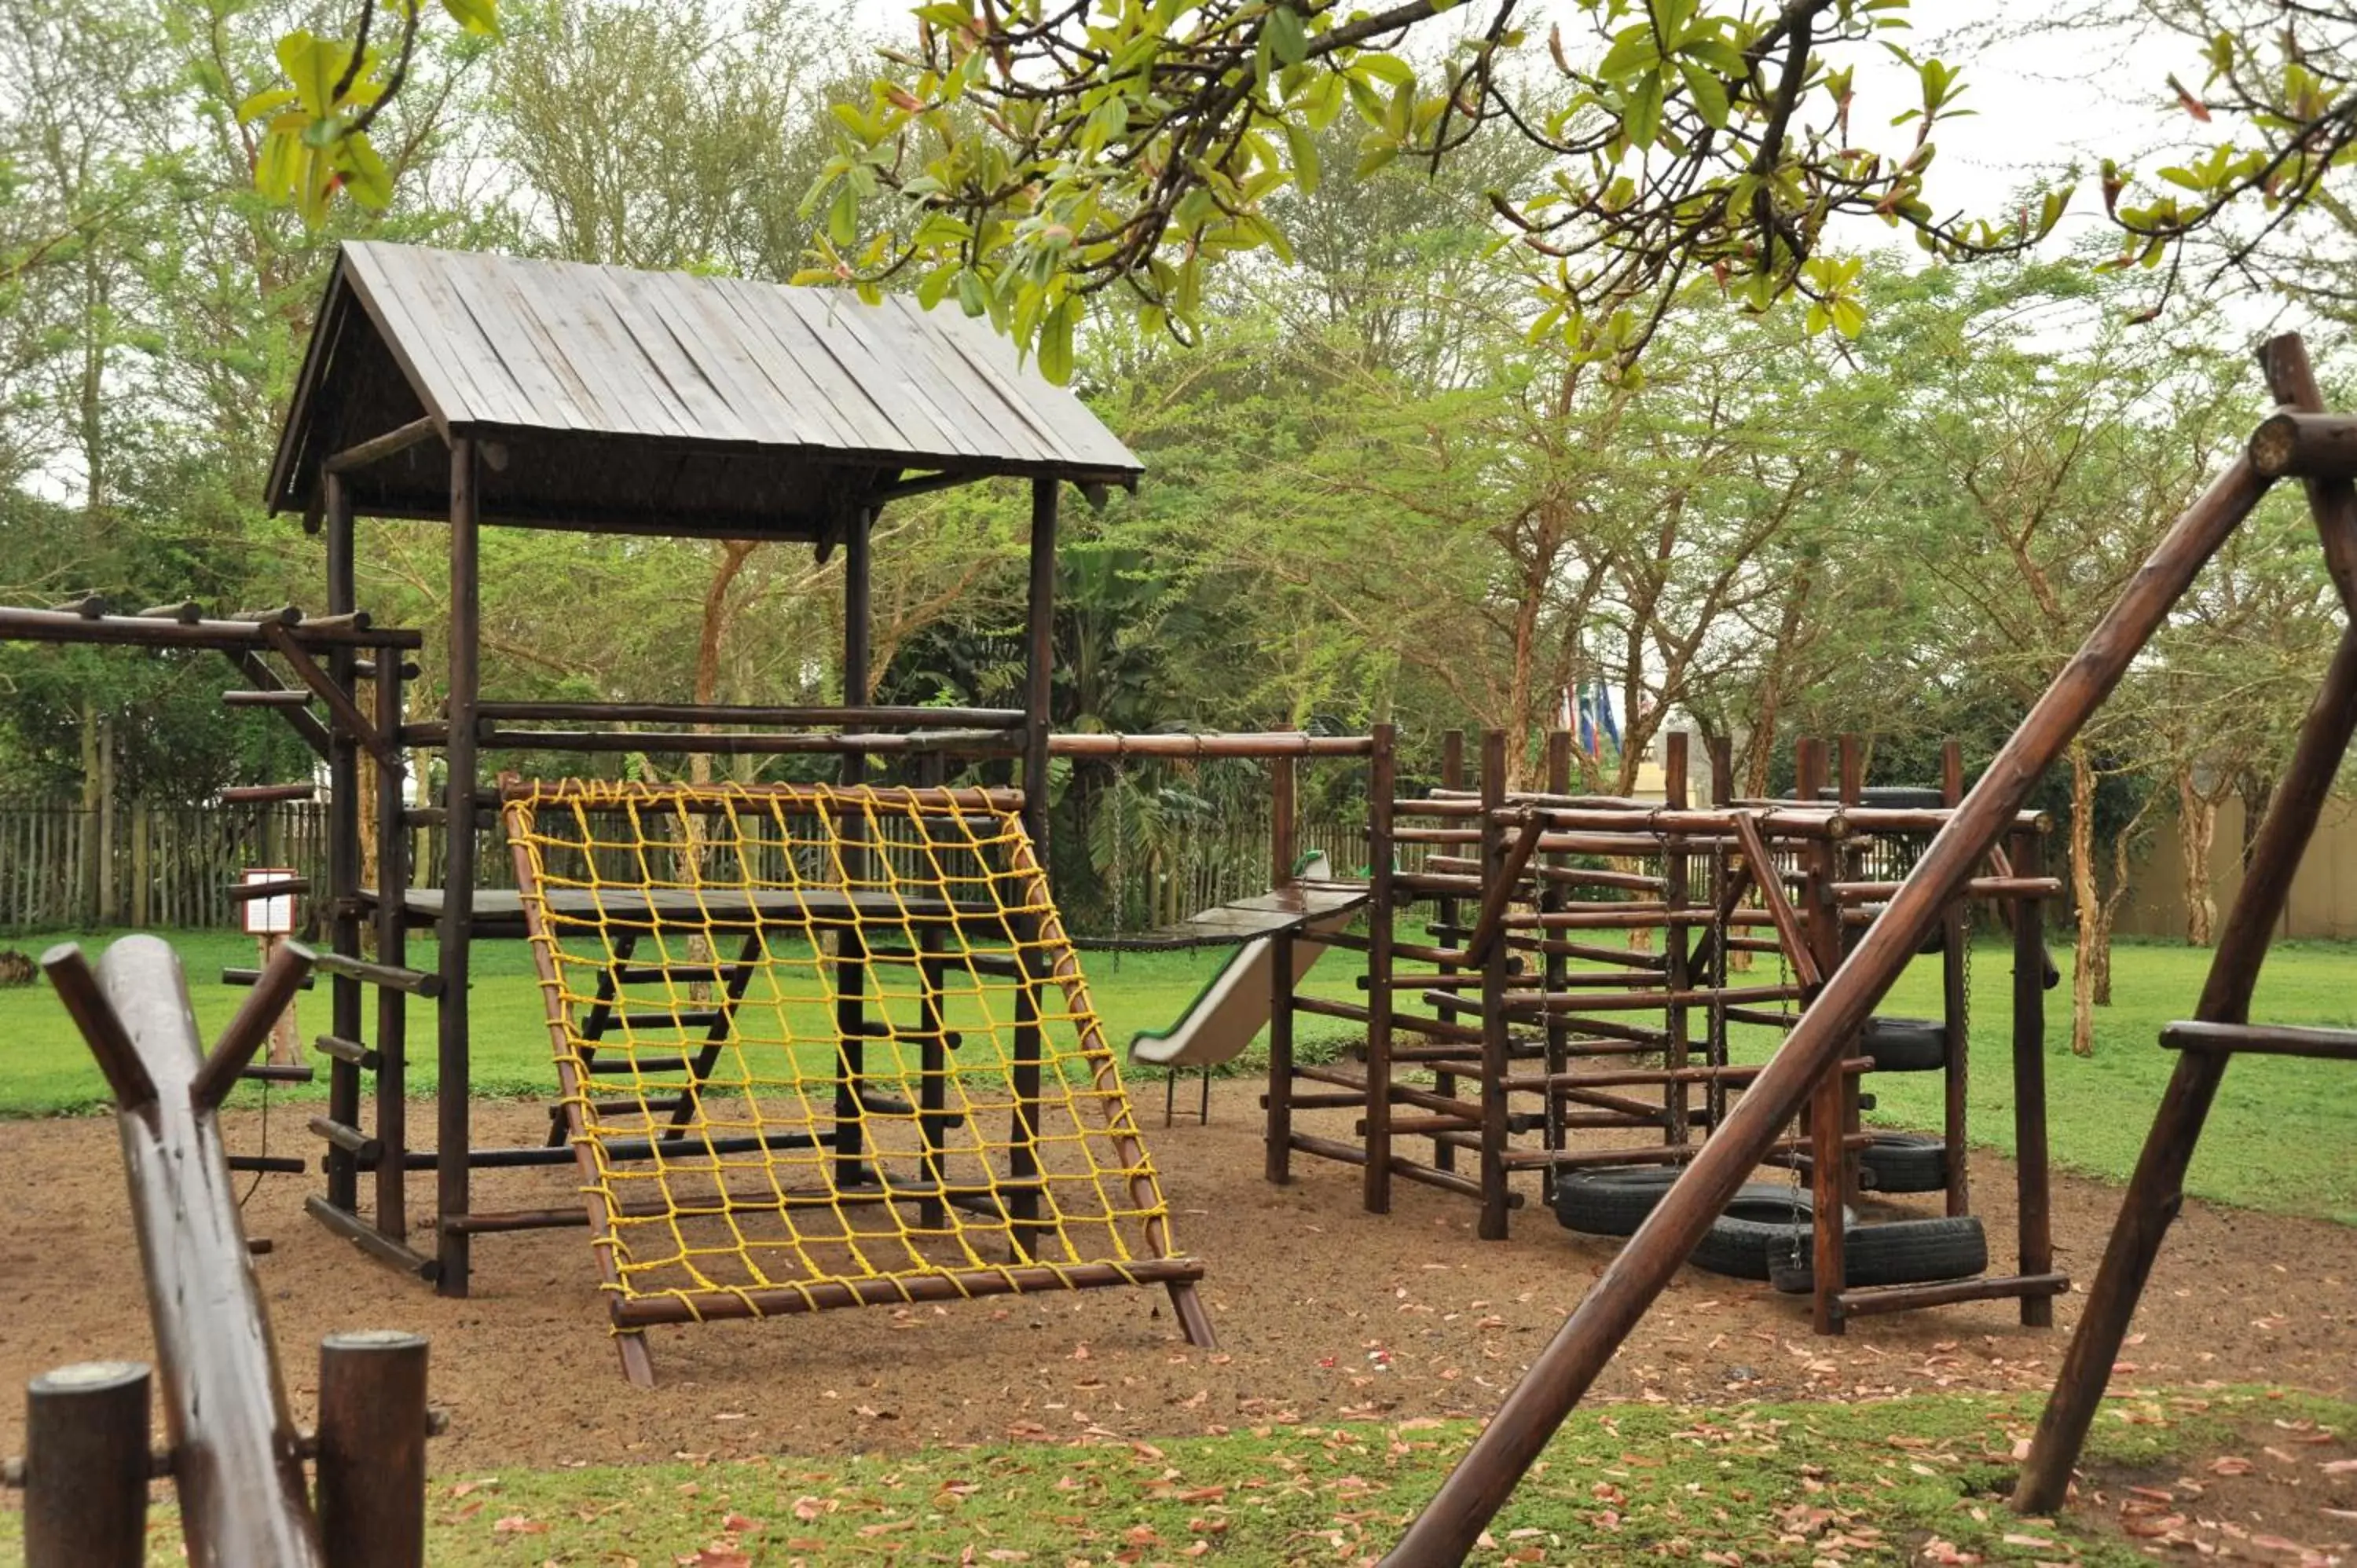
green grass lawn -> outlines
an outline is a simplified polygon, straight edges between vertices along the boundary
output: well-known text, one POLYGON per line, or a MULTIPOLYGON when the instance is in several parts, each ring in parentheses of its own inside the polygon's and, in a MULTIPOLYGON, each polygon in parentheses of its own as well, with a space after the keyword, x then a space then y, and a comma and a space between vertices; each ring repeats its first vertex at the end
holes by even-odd
MULTIPOLYGON (((2115 946, 2113 1005, 2096 1010, 2094 1054, 2078 1058, 2069 1052, 2071 953, 2058 942, 2063 983, 2047 994, 2047 1061, 2052 1157, 2059 1166, 2123 1182, 2134 1165, 2176 1056, 2157 1040, 2165 1023, 2190 1016, 2208 966, 2210 952, 2164 941, 2115 946)), ((2253 1056, 2232 1065, 2191 1166, 2187 1187, 2196 1196, 2244 1207, 2357 1222, 2357 1074, 2345 1063, 2253 1056)), ((1974 1142, 2008 1153, 2013 1150, 2010 948, 1983 944, 1975 950, 1970 1108, 1974 1142)), ((2253 1007, 2255 1020, 2346 1027, 2357 1026, 2357 944, 2280 942, 2269 957, 2253 1007)), ((1864 1080, 1878 1104, 1871 1122, 1936 1131, 1940 1124, 1940 1074, 1883 1074, 1864 1080)), ((1880 1009, 1888 1015, 1939 1016, 1939 960, 1918 960, 1880 1009)))
MULTIPOLYGON (((2357 1222, 2357 1077, 2343 1065, 2291 1058, 2245 1058, 2231 1069, 2188 1183, 2196 1195, 2233 1205, 2357 1222)), ((2115 953, 2115 1005, 2098 1012, 2095 1055, 2079 1059, 2068 1052, 2068 983, 2048 994, 2048 1066, 2054 1157, 2061 1165, 2116 1182, 2130 1171, 2174 1058, 2156 1043, 2162 1024, 2190 1014, 2208 961, 2208 952, 2159 942, 2119 944, 2115 953)), ((41 983, 0 993, 0 1117, 71 1113, 103 1105, 102 1082, 53 995, 41 983)), ((475 1091, 485 1096, 550 1092, 554 1088, 540 997, 523 943, 480 942, 475 959, 475 1091)), ((1168 1027, 1225 959, 1225 949, 1082 956, 1096 1006, 1116 1050, 1138 1029, 1168 1027)), ((2357 1026, 2357 945, 2282 942, 2269 958, 2253 1015, 2283 1023, 2357 1026)), ((1985 942, 1974 954, 1975 1039, 1971 1105, 1975 1142, 2011 1151, 2010 949, 1985 942)), ((209 1032, 224 1022, 243 992, 217 983, 221 968, 253 962, 252 940, 231 932, 178 932, 171 935, 188 967, 200 1022, 209 1032)), ((1872 1121, 1932 1129, 1939 1125, 1938 1074, 1878 1074, 1867 1084, 1878 1101, 1872 1121)), ((1939 961, 1926 957, 1900 982, 1884 1012, 1933 1017, 1938 1012, 1939 961)), ((1355 1000, 1354 966, 1340 954, 1311 975, 1310 991, 1355 1000)), ((1349 1025, 1303 1018, 1303 1054, 1335 1049, 1351 1034, 1349 1025)), ((412 1083, 423 1094, 434 1082, 428 1038, 417 1026, 412 1083)), ((305 1037, 326 1029, 327 995, 317 990, 301 999, 305 1037)), ((1765 1031, 1738 1031, 1737 1055, 1756 1057, 1767 1047, 1765 1031)), ((434 944, 413 940, 411 961, 430 967, 434 944)), ((17 938, 15 945, 36 953, 58 936, 17 938)), ((323 1092, 317 1085, 274 1092, 301 1097, 323 1092)), ((105 938, 80 938, 94 952, 105 938)), ((1254 1071, 1257 1049, 1241 1066, 1254 1071)))
MULTIPOLYGON (((1473 1434, 1471 1423, 1410 1420, 1392 1425, 1265 1426, 1219 1437, 1069 1446, 1034 1440, 901 1455, 440 1476, 429 1487, 427 1557, 437 1568, 675 1563, 729 1568, 839 1560, 994 1563, 1203 1561, 1258 1564, 1367 1561, 1388 1547, 1473 1434)), ((1853 1405, 1626 1406, 1577 1412, 1496 1520, 1474 1563, 2059 1563, 2116 1568, 2150 1561, 2125 1536, 2085 1520, 2023 1520, 2005 1507, 2013 1448, 2036 1414, 2026 1398, 1943 1395, 1853 1405)), ((2089 1463, 2168 1482, 2230 1452, 2321 1486, 2357 1408, 2255 1390, 2116 1401, 2093 1437, 2089 1463)), ((154 1520, 150 1563, 178 1562, 176 1520, 167 1508, 154 1520)), ((2303 1509, 2274 1528, 2331 1533, 2331 1523, 2303 1509)), ((21 1516, 0 1513, 0 1550, 18 1544, 21 1516)))
MULTIPOLYGON (((477 1095, 552 1094, 555 1089, 542 996, 526 945, 520 941, 477 942, 473 956, 471 1082, 477 1095)), ((0 1118, 78 1113, 107 1104, 103 1081, 46 981, 0 992, 0 1118)), ((1207 948, 1160 952, 1083 954, 1083 968, 1107 1038, 1119 1052, 1140 1029, 1167 1028, 1182 1015, 1227 957, 1229 950, 1207 948)), ((223 967, 251 967, 257 961, 253 939, 230 931, 165 932, 183 959, 199 1024, 209 1037, 226 1022, 246 992, 218 983, 223 967)), ((411 1003, 411 1087, 418 1094, 431 1093, 435 1081, 431 1003, 411 1003)), ((1357 998, 1352 970, 1338 961, 1313 972, 1306 990, 1323 996, 1357 998)), ((328 998, 324 985, 298 998, 298 1019, 304 1040, 328 1030, 328 998)), ((77 940, 94 959, 113 935, 49 933, 11 938, 9 944, 35 956, 58 940, 77 940)), ((1349 1030, 1344 1024, 1304 1018, 1304 1041, 1338 1040, 1349 1030)), ((436 961, 436 943, 413 937, 406 956, 413 966, 431 969, 436 961)), ((273 1096, 323 1097, 325 1074, 317 1084, 274 1088, 273 1096)), ((815 1009, 796 1009, 802 1033, 823 1034, 824 1017, 815 1009)), ((886 984, 906 987, 906 972, 887 972, 886 984)), ((951 1025, 970 1024, 968 1011, 952 1008, 951 1025)), ((250 1084, 238 1091, 251 1104, 261 1091, 250 1084)), ((894 1009, 896 1017, 912 1012, 905 1004, 894 1009)))

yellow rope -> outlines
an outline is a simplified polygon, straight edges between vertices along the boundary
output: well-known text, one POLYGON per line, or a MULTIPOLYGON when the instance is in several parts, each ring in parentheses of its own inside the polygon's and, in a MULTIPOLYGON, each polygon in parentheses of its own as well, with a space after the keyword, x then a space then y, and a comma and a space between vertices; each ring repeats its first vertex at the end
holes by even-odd
POLYGON ((531 785, 506 811, 522 890, 597 1240, 618 1305, 668 1297, 677 1316, 757 1315, 913 1295, 918 1280, 958 1295, 1129 1280, 1138 1261, 1171 1258, 1168 1209, 1080 971, 1021 823, 1006 796, 970 791, 817 787, 667 786, 570 781, 531 785))

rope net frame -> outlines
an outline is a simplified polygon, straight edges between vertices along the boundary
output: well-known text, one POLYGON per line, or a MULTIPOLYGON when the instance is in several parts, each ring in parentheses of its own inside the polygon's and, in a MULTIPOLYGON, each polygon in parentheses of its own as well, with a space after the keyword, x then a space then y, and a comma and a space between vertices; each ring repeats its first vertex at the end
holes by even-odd
POLYGON ((1167 1201, 1034 849, 1010 791, 817 786, 685 786, 572 780, 511 785, 504 815, 593 1237, 615 1327, 627 1335, 648 1325, 1123 1283, 1166 1283, 1190 1340, 1211 1338, 1192 1286, 1201 1265, 1174 1252, 1167 1201))

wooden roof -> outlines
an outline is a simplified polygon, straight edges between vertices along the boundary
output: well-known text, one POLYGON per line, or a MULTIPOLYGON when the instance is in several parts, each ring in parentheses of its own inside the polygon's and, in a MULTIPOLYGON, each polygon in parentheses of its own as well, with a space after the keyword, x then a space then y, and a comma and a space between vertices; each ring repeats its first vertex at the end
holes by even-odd
MULTIPOLYGON (((1127 484, 1141 464, 1070 392, 1047 382, 985 323, 896 295, 869 306, 848 292, 369 242, 345 243, 331 275, 274 465, 268 499, 274 510, 310 507, 326 456, 425 416, 442 432, 499 444, 482 477, 484 521, 681 535, 820 538, 846 507, 871 504, 904 478, 1016 475, 1127 484)), ((446 517, 449 467, 443 444, 428 441, 349 474, 356 509, 367 516, 446 517)))

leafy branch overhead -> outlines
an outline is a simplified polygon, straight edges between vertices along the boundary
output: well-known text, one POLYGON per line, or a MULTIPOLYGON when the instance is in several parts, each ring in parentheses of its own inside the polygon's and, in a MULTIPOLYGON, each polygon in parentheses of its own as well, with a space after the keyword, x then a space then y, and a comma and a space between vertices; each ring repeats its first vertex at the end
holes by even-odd
MULTIPOLYGON (((274 51, 285 82, 256 92, 238 105, 240 122, 266 124, 253 170, 256 188, 266 197, 296 207, 309 226, 322 222, 339 191, 369 210, 382 210, 393 199, 391 174, 370 141, 369 128, 402 87, 415 52, 426 0, 362 0, 350 38, 323 38, 301 27, 280 37, 274 51)), ((437 0, 447 19, 468 34, 496 34, 498 0, 437 0)))
POLYGON ((1705 0, 1577 0, 1541 35, 1524 27, 1523 0, 1413 0, 1370 13, 1334 0, 937 0, 916 8, 917 39, 860 102, 837 106, 842 145, 809 200, 826 213, 823 276, 874 287, 909 275, 928 305, 950 295, 1035 349, 1049 375, 1066 374, 1080 299, 1104 293, 1186 338, 1198 328, 1208 265, 1239 252, 1290 253, 1268 202, 1285 186, 1316 187, 1318 134, 1348 116, 1359 125, 1359 172, 1403 160, 1435 165, 1485 131, 1521 136, 1548 155, 1530 186, 1490 194, 1501 231, 1544 295, 1533 337, 1556 334, 1576 354, 1631 363, 1684 285, 1702 274, 1755 311, 1795 291, 1812 301, 1811 324, 1854 335, 1864 320, 1854 272, 1819 254, 1836 215, 1867 215, 1910 232, 1932 254, 1957 257, 2018 252, 2052 229, 2064 195, 1993 220, 1939 213, 1923 195, 1936 126, 1964 112, 1955 71, 1899 48, 1908 0, 1791 0, 1780 6, 1705 0), (1854 116, 1857 60, 1889 49, 1918 84, 1911 102, 1854 116), (914 220, 876 221, 868 204, 888 191, 916 202, 914 220))
POLYGON ((2357 137, 2357 5, 2350 0, 2164 0, 2147 8, 2150 18, 2198 49, 2206 69, 2198 92, 2175 75, 2167 83, 2191 121, 2226 133, 2143 182, 2129 168, 2107 160, 2102 170, 2104 205, 2126 241, 2115 265, 2157 267, 2168 260, 2173 285, 2187 239, 2212 227, 2222 230, 2223 253, 2215 274, 2256 279, 2255 259, 2292 217, 2313 204, 2347 226, 2356 215, 2325 183, 2329 175, 2350 165, 2357 137), (2222 221, 2255 207, 2255 226, 2222 221))

